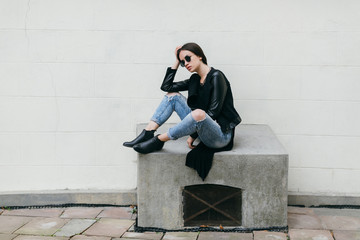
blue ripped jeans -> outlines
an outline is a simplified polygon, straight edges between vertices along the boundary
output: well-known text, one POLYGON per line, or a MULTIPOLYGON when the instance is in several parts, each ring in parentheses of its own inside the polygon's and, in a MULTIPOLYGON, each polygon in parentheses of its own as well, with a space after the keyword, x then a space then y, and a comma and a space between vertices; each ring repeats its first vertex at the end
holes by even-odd
POLYGON ((232 131, 230 131, 223 133, 218 123, 215 121, 207 114, 204 120, 196 121, 191 114, 191 110, 188 106, 186 102, 186 98, 180 94, 176 94, 178 95, 168 96, 166 94, 152 117, 151 120, 155 122, 160 126, 166 122, 170 117, 174 111, 177 113, 181 120, 181 122, 176 125, 168 130, 167 135, 171 140, 175 140, 181 137, 189 135, 197 132, 200 140, 202 142, 207 146, 211 148, 221 148, 225 146, 230 142, 232 135, 232 131))

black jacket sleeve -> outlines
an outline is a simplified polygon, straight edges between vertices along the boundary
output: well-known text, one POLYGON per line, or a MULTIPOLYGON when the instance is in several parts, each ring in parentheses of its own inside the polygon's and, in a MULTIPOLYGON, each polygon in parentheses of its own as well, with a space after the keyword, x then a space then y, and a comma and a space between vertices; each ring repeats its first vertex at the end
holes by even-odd
POLYGON ((196 139, 198 137, 198 133, 196 132, 192 134, 189 135, 194 139, 196 139))
POLYGON ((172 69, 169 67, 166 72, 163 82, 160 88, 161 88, 162 91, 169 92, 175 92, 188 90, 189 80, 186 80, 178 82, 174 82, 175 75, 177 70, 173 69, 172 69))
POLYGON ((212 93, 210 97, 209 107, 207 113, 212 119, 216 119, 220 112, 221 112, 226 95, 228 87, 225 78, 221 72, 216 72, 211 80, 212 88, 212 93))

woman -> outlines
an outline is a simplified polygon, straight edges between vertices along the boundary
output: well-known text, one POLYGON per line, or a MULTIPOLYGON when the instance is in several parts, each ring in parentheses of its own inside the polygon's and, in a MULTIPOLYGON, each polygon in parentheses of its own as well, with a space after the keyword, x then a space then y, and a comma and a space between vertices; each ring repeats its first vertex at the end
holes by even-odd
POLYGON ((241 122, 241 118, 235 109, 233 103, 233 98, 230 85, 224 74, 220 71, 208 66, 206 57, 198 44, 194 43, 188 43, 184 45, 177 47, 175 51, 176 61, 172 67, 168 68, 160 90, 168 92, 162 101, 148 124, 141 134, 132 141, 122 144, 127 147, 133 147, 135 151, 145 154, 161 150, 165 142, 169 140, 175 140, 184 136, 190 135, 187 141, 189 148, 196 148, 193 144, 196 138, 199 137, 200 141, 209 148, 218 149, 224 148, 232 142, 234 135, 234 128, 241 122), (174 111, 179 115, 181 122, 168 130, 168 132, 160 135, 154 136, 154 132, 169 118, 174 111), (189 72, 193 73, 190 79, 178 82, 174 82, 175 75, 179 65, 186 68, 189 72), (188 100, 178 92, 188 90, 188 100))

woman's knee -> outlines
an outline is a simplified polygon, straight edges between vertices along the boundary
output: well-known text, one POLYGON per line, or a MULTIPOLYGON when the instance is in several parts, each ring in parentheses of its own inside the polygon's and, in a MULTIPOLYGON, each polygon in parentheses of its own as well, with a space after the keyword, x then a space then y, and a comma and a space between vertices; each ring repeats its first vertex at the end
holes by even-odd
POLYGON ((205 119, 206 118, 206 114, 205 111, 204 111, 200 109, 196 109, 194 110, 193 110, 191 114, 195 121, 201 121, 205 119))

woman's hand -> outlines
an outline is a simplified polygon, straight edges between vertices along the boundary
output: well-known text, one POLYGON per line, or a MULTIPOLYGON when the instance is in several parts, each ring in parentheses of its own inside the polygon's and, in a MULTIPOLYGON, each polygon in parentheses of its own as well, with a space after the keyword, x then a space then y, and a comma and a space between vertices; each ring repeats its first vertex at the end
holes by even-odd
POLYGON ((189 137, 187 140, 187 143, 189 148, 194 149, 196 146, 193 145, 193 142, 196 140, 190 136, 189 137))
POLYGON ((175 56, 176 60, 173 66, 172 65, 172 69, 178 69, 178 68, 180 64, 180 63, 177 57, 177 51, 183 46, 177 46, 175 50, 175 56))
POLYGON ((175 50, 175 56, 177 61, 178 61, 177 54, 178 50, 183 47, 181 46, 177 46, 175 50))

